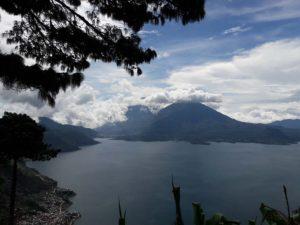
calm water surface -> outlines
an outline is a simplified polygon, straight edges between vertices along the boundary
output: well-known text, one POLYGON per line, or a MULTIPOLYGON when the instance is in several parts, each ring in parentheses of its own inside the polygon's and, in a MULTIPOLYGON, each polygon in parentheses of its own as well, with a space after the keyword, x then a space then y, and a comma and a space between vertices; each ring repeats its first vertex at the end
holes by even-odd
POLYGON ((42 162, 30 163, 29 166, 36 168, 42 173, 58 181, 60 186, 74 190, 78 194, 73 200, 72 210, 81 211, 82 219, 78 221, 76 225, 110 225, 117 224, 118 216, 117 205, 119 196, 123 206, 127 208, 128 225, 171 225, 174 218, 174 208, 171 190, 171 176, 174 175, 175 181, 182 186, 182 207, 185 224, 192 224, 192 212, 191 203, 195 201, 201 202, 207 214, 215 212, 221 212, 227 216, 245 221, 259 215, 258 209, 261 202, 269 203, 278 208, 284 208, 284 199, 281 186, 285 183, 288 187, 291 204, 294 208, 300 206, 300 145, 278 146, 255 144, 239 144, 215 143, 208 146, 202 145, 194 145, 183 142, 129 142, 104 139, 100 139, 101 144, 82 148, 80 151, 62 154, 57 158, 48 162, 42 162))

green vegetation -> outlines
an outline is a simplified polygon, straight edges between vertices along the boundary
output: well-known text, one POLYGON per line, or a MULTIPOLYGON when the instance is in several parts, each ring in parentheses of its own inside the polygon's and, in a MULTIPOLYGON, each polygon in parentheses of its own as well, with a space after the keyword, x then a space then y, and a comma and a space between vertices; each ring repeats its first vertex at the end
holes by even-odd
MULTIPOLYGON (((248 221, 248 225, 261 225, 265 224, 270 225, 300 225, 300 209, 291 212, 287 192, 286 186, 283 186, 284 192, 287 208, 287 215, 280 211, 271 207, 266 205, 267 204, 262 203, 260 207, 261 218, 262 218, 260 222, 257 221, 257 219, 248 221)), ((242 224, 238 221, 229 219, 225 216, 219 213, 215 213, 211 218, 207 219, 203 209, 199 203, 192 203, 194 217, 193 220, 195 225, 238 225, 242 224)), ((176 214, 174 225, 184 225, 181 211, 180 202, 180 186, 175 186, 172 178, 172 190, 175 203, 176 214)), ((119 225, 125 225, 126 223, 125 217, 126 213, 123 216, 120 203, 119 201, 119 212, 120 216, 119 221, 119 225)))

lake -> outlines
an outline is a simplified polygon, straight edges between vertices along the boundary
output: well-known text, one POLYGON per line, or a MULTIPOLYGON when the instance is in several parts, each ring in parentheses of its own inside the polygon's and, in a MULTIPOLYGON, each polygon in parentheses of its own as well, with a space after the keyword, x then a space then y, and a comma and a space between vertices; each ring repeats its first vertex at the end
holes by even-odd
POLYGON ((58 181, 60 187, 68 188, 73 190, 78 194, 73 200, 74 204, 70 209, 80 211, 82 217, 76 225, 118 225, 118 198, 120 198, 122 206, 127 209, 127 225, 173 225, 175 212, 171 189, 171 177, 174 176, 175 183, 182 187, 181 203, 185 224, 192 224, 192 202, 200 202, 208 216, 215 212, 220 212, 233 219, 238 219, 244 222, 259 215, 259 206, 262 201, 276 207, 285 210, 285 205, 282 184, 287 185, 292 208, 300 207, 300 144, 281 146, 254 144, 247 144, 213 143, 209 145, 194 145, 183 142, 132 142, 104 139, 99 139, 102 143, 97 145, 84 147, 79 151, 61 154, 55 159, 48 162, 41 162, 29 163, 28 165, 37 169, 42 173, 58 181))

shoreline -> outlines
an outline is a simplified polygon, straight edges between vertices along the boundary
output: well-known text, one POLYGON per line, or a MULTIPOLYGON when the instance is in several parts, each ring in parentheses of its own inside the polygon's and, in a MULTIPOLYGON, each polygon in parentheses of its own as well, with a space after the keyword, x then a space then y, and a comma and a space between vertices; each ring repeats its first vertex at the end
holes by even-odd
MULTIPOLYGON (((30 168, 24 162, 18 164, 18 178, 17 189, 16 212, 16 225, 73 225, 82 215, 78 212, 69 211, 69 207, 73 204, 71 200, 76 194, 74 191, 58 187, 58 185, 56 181, 44 175, 40 174, 37 170, 30 168)), ((1 205, 0 215, 2 215, 2 220, 0 217, 0 223, 6 224, 8 217, 8 212, 9 198, 11 179, 11 166, 8 164, 0 166, 0 176, 4 181, 2 189, 0 192, 1 205)))
POLYGON ((75 196, 74 192, 70 190, 57 187, 53 188, 55 189, 45 192, 43 192, 33 195, 32 198, 35 199, 39 206, 39 209, 33 211, 29 213, 25 213, 21 216, 17 222, 17 225, 39 225, 43 224, 52 225, 74 225, 75 223, 82 215, 78 212, 72 212, 68 211, 69 207, 72 205, 71 198, 75 196))

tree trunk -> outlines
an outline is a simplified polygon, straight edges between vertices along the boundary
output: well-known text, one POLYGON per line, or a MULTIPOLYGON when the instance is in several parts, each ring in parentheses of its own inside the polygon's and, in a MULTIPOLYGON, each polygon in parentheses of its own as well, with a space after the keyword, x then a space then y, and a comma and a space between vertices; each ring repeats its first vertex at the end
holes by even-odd
POLYGON ((173 190, 172 190, 175 202, 176 210, 176 216, 175 225, 184 225, 181 212, 180 201, 180 188, 179 186, 175 186, 173 182, 173 177, 172 179, 172 184, 173 190))
POLYGON ((16 194, 17 176, 17 164, 18 160, 17 159, 13 159, 12 172, 11 190, 10 195, 10 212, 9 221, 9 225, 15 225, 15 206, 16 194))

